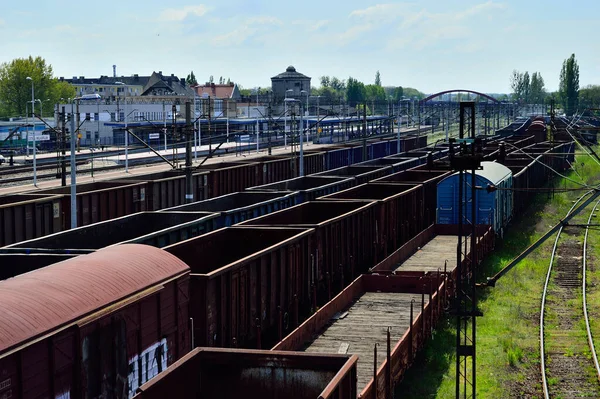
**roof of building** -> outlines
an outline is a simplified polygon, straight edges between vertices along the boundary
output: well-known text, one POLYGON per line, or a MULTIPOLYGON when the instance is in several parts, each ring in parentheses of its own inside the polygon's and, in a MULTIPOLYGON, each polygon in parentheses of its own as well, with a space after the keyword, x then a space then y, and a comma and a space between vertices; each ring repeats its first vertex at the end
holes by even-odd
POLYGON ((68 325, 110 305, 188 271, 189 267, 179 259, 163 250, 145 245, 133 244, 126 244, 100 250, 92 254, 80 256, 0 282, 0 354, 61 327, 68 325))
POLYGON ((185 83, 185 80, 180 78, 173 74, 169 76, 162 74, 162 70, 158 72, 154 72, 149 76, 140 76, 136 74, 128 77, 123 76, 119 77, 100 76, 99 78, 73 77, 73 79, 62 79, 73 85, 113 85, 142 86, 142 95, 152 95, 153 90, 161 89, 168 92, 173 95, 184 95, 193 96, 194 92, 192 88, 185 83))
POLYGON ((142 91, 142 96, 149 95, 153 95, 155 90, 160 89, 164 91, 168 91, 174 95, 181 95, 194 96, 194 89, 185 83, 185 79, 179 79, 176 75, 165 76, 160 73, 153 72, 153 73, 148 80, 142 91))
POLYGON ((282 79, 311 79, 311 78, 301 73, 297 72, 294 66, 288 66, 285 72, 279 74, 274 77, 270 78, 273 80, 282 79))
MULTIPOLYGON (((483 178, 487 180, 492 184, 497 184, 503 181, 508 177, 513 176, 511 170, 503 164, 495 162, 483 161, 481 165, 483 169, 476 171, 475 175, 483 178)), ((450 178, 459 174, 457 172, 447 178, 450 178)))
POLYGON ((237 85, 233 83, 229 84, 221 84, 207 83, 204 85, 198 85, 193 87, 196 92, 199 96, 209 96, 212 98, 217 98, 221 99, 234 98, 234 94, 237 88, 237 85))

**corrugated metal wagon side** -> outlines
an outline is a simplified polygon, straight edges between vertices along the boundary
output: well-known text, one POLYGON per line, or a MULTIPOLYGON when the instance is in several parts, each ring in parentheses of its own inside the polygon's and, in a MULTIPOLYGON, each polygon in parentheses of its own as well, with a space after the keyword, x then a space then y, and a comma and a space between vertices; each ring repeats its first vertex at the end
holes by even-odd
POLYGON ((23 398, 37 397, 72 398, 97 397, 104 395, 114 397, 130 397, 140 385, 148 381, 190 350, 190 338, 188 324, 189 268, 176 258, 161 250, 141 245, 124 245, 82 256, 0 282, 0 367, 3 377, 0 393, 2 397, 23 398))
POLYGON ((62 207, 61 196, 53 195, 21 194, 0 197, 0 246, 5 246, 10 244, 51 234, 62 230, 62 220, 64 216, 62 207))
MULTIPOLYGON (((77 185, 77 226, 82 226, 115 218, 146 210, 146 199, 147 183, 143 182, 134 183, 132 182, 108 182, 102 182, 86 183, 81 185, 77 185)), ((64 216, 62 229, 65 230, 71 227, 70 187, 62 187, 38 191, 41 194, 49 194, 62 195, 62 206, 64 216)))
POLYGON ((356 369, 358 360, 357 356, 329 354, 310 354, 285 352, 246 350, 197 348, 150 382, 139 388, 135 399, 162 399, 168 397, 183 399, 210 398, 235 399, 244 397, 253 398, 320 399, 355 399, 357 394, 356 387, 356 369))
POLYGON ((318 200, 354 200, 375 201, 376 225, 376 257, 379 262, 420 232, 418 226, 422 225, 423 213, 423 186, 419 184, 400 184, 368 183, 320 198, 318 200))
POLYGON ((298 194, 294 192, 286 193, 253 191, 249 190, 230 194, 206 200, 167 209, 163 211, 192 212, 217 212, 221 214, 217 221, 217 228, 227 227, 237 223, 296 205, 299 201, 298 194))
POLYGON ((316 291, 312 296, 313 308, 318 304, 324 303, 343 288, 358 275, 366 270, 375 263, 376 223, 375 202, 369 201, 316 201, 302 204, 258 218, 249 220, 240 224, 246 226, 275 226, 301 228, 315 228, 315 233, 312 242, 314 264, 311 273, 311 283, 316 291))
MULTIPOLYGON (((143 182, 147 182, 147 190, 146 194, 147 210, 154 211, 170 207, 181 205, 186 203, 185 195, 186 191, 185 172, 180 170, 173 170, 164 172, 142 175, 137 175, 122 179, 116 181, 143 182)), ((193 181, 192 186, 195 201, 199 201, 208 197, 208 183, 207 179, 208 173, 194 173, 192 176, 193 181)))
POLYGON ((311 262, 310 255, 310 237, 314 229, 229 227, 164 248, 191 266, 191 289, 190 312, 194 322, 194 336, 196 346, 247 347, 261 347, 263 342, 269 342, 281 337, 297 324, 302 315, 308 312, 310 289, 309 275, 311 262))

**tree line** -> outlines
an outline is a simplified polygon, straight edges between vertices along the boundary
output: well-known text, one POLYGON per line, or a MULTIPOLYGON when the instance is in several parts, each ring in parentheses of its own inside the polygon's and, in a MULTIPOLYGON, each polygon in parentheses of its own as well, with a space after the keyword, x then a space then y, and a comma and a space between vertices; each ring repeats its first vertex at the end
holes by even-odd
POLYGON ((589 85, 583 88, 579 87, 579 67, 574 53, 564 61, 560 70, 559 88, 556 93, 546 93, 544 80, 539 72, 534 72, 530 77, 529 72, 520 72, 514 69, 510 78, 513 101, 530 104, 542 104, 552 99, 557 100, 562 107, 566 115, 570 116, 578 112, 582 112, 591 108, 600 108, 600 86, 596 85, 589 85))
POLYGON ((33 82, 35 100, 35 114, 39 116, 41 110, 45 116, 54 115, 54 105, 61 102, 65 103, 70 98, 74 98, 76 94, 74 87, 65 81, 61 81, 54 77, 52 67, 43 58, 30 56, 26 58, 19 58, 0 64, 0 117, 13 117, 31 115, 31 90, 33 82))

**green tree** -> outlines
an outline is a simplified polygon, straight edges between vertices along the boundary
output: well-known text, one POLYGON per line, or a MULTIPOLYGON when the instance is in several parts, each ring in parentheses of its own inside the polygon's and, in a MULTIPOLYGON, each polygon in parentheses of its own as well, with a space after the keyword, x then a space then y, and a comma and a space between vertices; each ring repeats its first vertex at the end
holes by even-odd
POLYGON ((367 101, 385 101, 386 97, 385 92, 382 86, 379 86, 374 84, 372 85, 367 85, 365 86, 366 98, 367 101))
POLYGON ((421 92, 416 89, 408 87, 404 87, 403 90, 404 97, 412 99, 413 98, 415 98, 419 100, 425 98, 425 94, 421 92))
POLYGON ((544 100, 546 96, 545 84, 540 72, 535 72, 531 75, 530 88, 530 102, 534 104, 540 104, 544 103, 544 100))
POLYGON ((330 85, 330 77, 328 76, 322 76, 320 79, 321 86, 324 87, 329 87, 330 85))
POLYGON ((346 82, 343 80, 339 79, 336 77, 332 77, 330 83, 330 85, 333 89, 341 94, 346 90, 346 82))
POLYGON ((589 85, 579 90, 579 103, 581 107, 588 108, 600 108, 600 85, 589 85))
POLYGON ((566 113, 569 116, 573 115, 578 105, 579 89, 579 67, 574 54, 572 54, 569 58, 564 61, 560 75, 559 92, 560 98, 566 113))
POLYGON ((356 79, 349 77, 346 86, 346 97, 348 102, 350 106, 356 106, 356 104, 366 101, 366 92, 365 85, 361 82, 356 79))
POLYGON ((375 77, 375 83, 374 81, 375 86, 382 86, 381 81, 380 73, 381 72, 377 71, 375 77))
POLYGON ((191 73, 186 77, 186 81, 187 85, 191 86, 196 85, 198 84, 197 80, 193 71, 191 71, 191 73))
MULTIPOLYGON (((31 101, 31 87, 33 82, 35 98, 45 102, 49 101, 52 105, 60 102, 62 97, 64 102, 69 98, 75 97, 75 89, 67 83, 54 78, 52 68, 43 58, 39 57, 34 58, 30 56, 27 58, 18 58, 0 65, 0 102, 2 105, 2 111, 4 116, 24 116, 26 112, 26 104, 31 101), (31 76, 32 81, 26 79, 31 76)), ((39 103, 37 103, 35 108, 38 115, 39 113, 39 103)), ((52 108, 47 106, 46 111, 52 108)), ((43 114, 48 115, 48 111, 43 114)))
POLYGON ((402 99, 404 96, 404 91, 402 86, 398 86, 394 91, 393 93, 393 97, 394 101, 398 101, 402 99))

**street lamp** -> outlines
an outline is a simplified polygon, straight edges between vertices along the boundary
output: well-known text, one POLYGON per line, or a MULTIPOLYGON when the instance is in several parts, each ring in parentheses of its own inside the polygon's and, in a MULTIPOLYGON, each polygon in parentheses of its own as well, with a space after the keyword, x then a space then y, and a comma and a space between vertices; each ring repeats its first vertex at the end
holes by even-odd
MULTIPOLYGON (((309 95, 308 91, 304 90, 302 90, 301 89, 300 94, 305 94, 306 96, 306 109, 304 115, 307 117, 306 122, 306 127, 308 130, 308 124, 309 106, 309 95)), ((308 145, 308 133, 306 136, 306 141, 308 145)))
POLYGON ((129 132, 128 131, 128 121, 129 115, 134 112, 139 110, 133 109, 131 112, 127 113, 127 101, 125 101, 124 110, 125 108, 125 129, 124 133, 125 137, 125 173, 128 173, 128 136, 129 132))
POLYGON ((287 135, 287 94, 288 92, 293 93, 293 90, 291 89, 287 89, 285 93, 284 104, 284 148, 288 147, 287 146, 287 139, 286 141, 287 135))
POLYGON ((34 82, 32 78, 28 76, 26 79, 31 81, 31 98, 32 108, 31 112, 32 116, 33 134, 33 183, 37 188, 37 173, 36 166, 37 168, 36 155, 36 143, 35 120, 34 106, 35 104, 34 87, 34 82))
POLYGON ((300 100, 291 98, 289 99, 287 98, 284 100, 287 105, 287 102, 298 102, 298 103, 300 107, 300 118, 299 141, 300 145, 299 168, 299 176, 302 177, 304 176, 304 170, 303 147, 303 141, 302 137, 303 127, 303 120, 302 103, 300 100))

